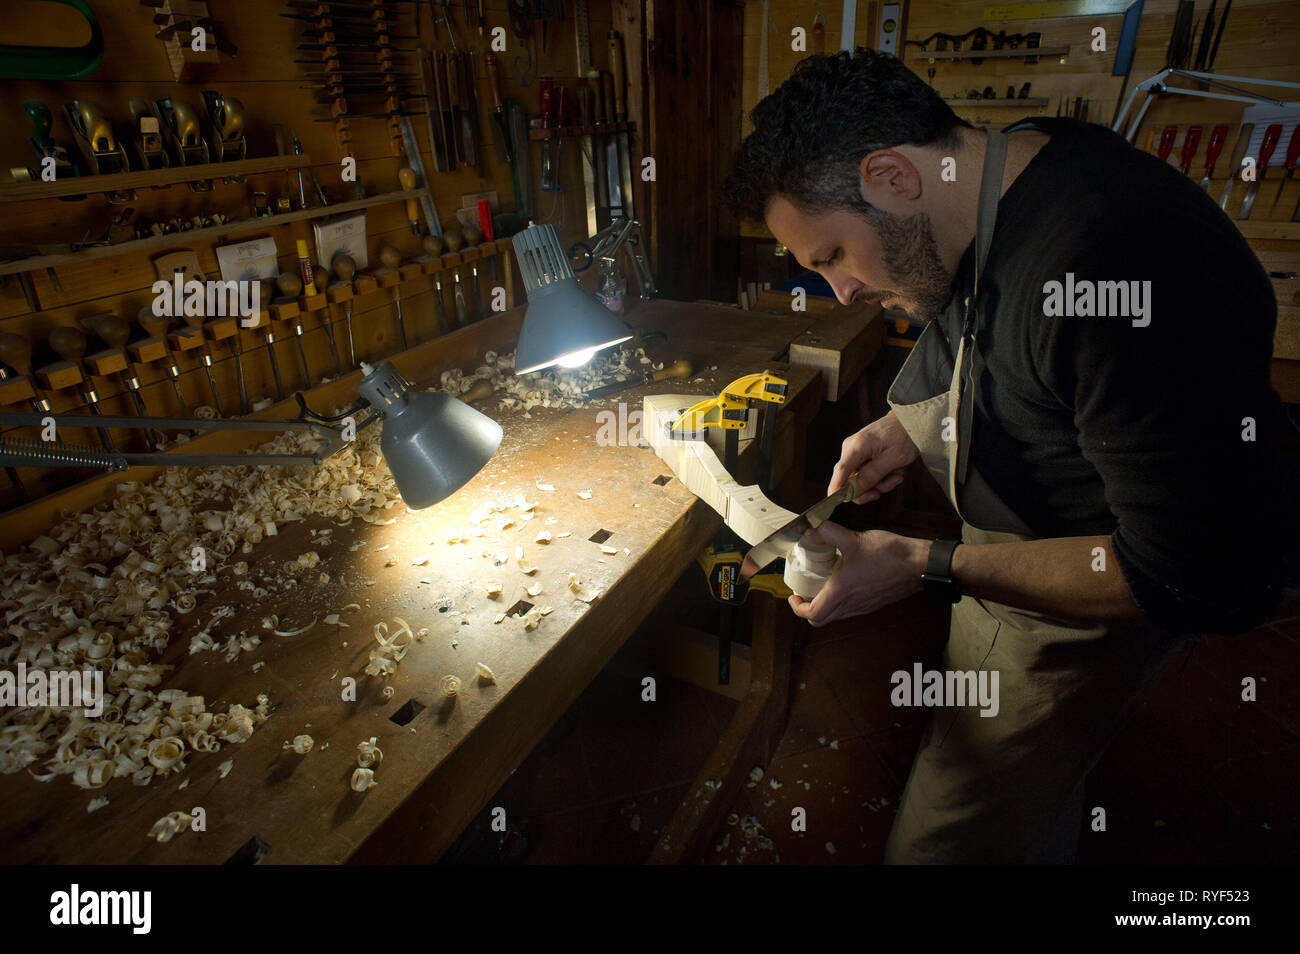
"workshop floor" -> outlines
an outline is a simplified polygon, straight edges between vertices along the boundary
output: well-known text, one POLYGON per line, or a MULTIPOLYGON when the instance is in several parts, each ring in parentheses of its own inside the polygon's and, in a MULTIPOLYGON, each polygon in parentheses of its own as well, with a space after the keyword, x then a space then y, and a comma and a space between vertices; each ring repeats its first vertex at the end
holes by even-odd
MULTIPOLYGON (((1300 591, 1291 591, 1276 619, 1247 635, 1211 640, 1173 663, 1151 699, 1091 774, 1088 803, 1107 807, 1108 833, 1082 833, 1081 862, 1092 864, 1296 863, 1300 856, 1300 697, 1283 689, 1300 681, 1300 591), (1241 678, 1258 676, 1260 702, 1239 702, 1241 678)), ((884 692, 863 692, 863 686, 888 686, 889 674, 916 661, 935 665, 946 634, 946 613, 915 597, 868 617, 815 630, 796 649, 790 721, 778 750, 760 781, 739 793, 707 863, 878 863, 924 722, 924 710, 893 708, 884 692), (807 833, 791 832, 791 808, 806 809, 807 833)), ((640 702, 640 681, 655 634, 643 626, 487 805, 506 807, 511 830, 504 836, 491 834, 486 810, 444 858, 447 863, 641 863, 686 791, 731 713, 734 702, 684 683, 661 678, 657 703, 640 702)))

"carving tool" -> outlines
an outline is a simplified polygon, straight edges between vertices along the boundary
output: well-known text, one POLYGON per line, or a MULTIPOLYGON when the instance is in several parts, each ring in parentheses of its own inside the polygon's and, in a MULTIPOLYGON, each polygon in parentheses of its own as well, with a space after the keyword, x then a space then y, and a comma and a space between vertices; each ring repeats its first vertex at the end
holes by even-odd
POLYGON ((469 126, 467 135, 471 144, 472 155, 467 164, 476 166, 480 177, 485 177, 485 158, 482 140, 478 94, 476 78, 475 53, 470 49, 462 55, 464 70, 463 90, 466 98, 466 116, 469 126))
MULTIPOLYGON (((617 134, 608 127, 605 136, 605 167, 609 213, 612 219, 625 215, 625 197, 622 192, 620 153, 617 134)), ((609 127, 614 121, 614 99, 612 77, 609 72, 602 72, 601 78, 603 94, 603 119, 609 127)))
MULTIPOLYGON (((61 359, 74 365, 77 369, 85 386, 78 395, 93 416, 102 416, 98 406, 98 398, 83 360, 87 345, 86 335, 79 329, 67 326, 61 326, 52 330, 49 337, 49 344, 61 359)), ((116 451, 107 430, 101 426, 95 429, 104 448, 111 451, 116 451)))
POLYGON ((1215 166, 1226 139, 1228 128, 1226 124, 1215 125, 1207 146, 1204 175, 1200 182, 1201 188, 1208 193, 1215 166))
POLYGON ((1202 132, 1202 126, 1194 125, 1189 127, 1185 135, 1180 154, 1180 171, 1185 175, 1190 175, 1192 162, 1198 147, 1202 132))
POLYGON ((685 359, 679 359, 663 369, 633 376, 627 380, 606 385, 589 390, 583 395, 587 399, 599 398, 645 384, 655 383, 673 379, 688 379, 693 372, 693 365, 685 359))
POLYGON ((304 331, 300 314, 294 321, 294 332, 296 345, 304 382, 304 389, 310 389, 312 382, 303 342, 304 331))
POLYGON ((555 189, 555 177, 552 154, 552 141, 549 132, 554 126, 554 81, 552 76, 538 76, 541 122, 542 129, 548 132, 547 138, 541 142, 541 161, 540 188, 544 191, 551 191, 555 189))
MULTIPOLYGON (((418 147, 409 117, 404 115, 399 118, 403 145, 405 149, 410 170, 415 174, 415 181, 412 187, 422 189, 424 193, 418 198, 431 235, 441 236, 442 232, 435 206, 429 188, 429 182, 424 171, 418 147)), ((403 189, 407 188, 406 182, 402 180, 403 189)), ((418 225, 413 229, 418 235, 418 225)), ((408 199, 408 215, 410 203, 408 199)))
POLYGON ((477 262, 470 262, 470 294, 471 320, 480 321, 483 317, 477 262))
POLYGON ((1213 44, 1209 52, 1205 68, 1205 72, 1212 72, 1220 43, 1233 0, 1227 0, 1222 17, 1219 21, 1213 44))
POLYGON ((1167 163, 1169 157, 1172 151, 1173 145, 1176 139, 1178 129, 1177 125, 1167 125, 1162 132, 1157 150, 1157 155, 1161 162, 1167 163))
POLYGON ((192 417, 192 413, 180 387, 178 369, 166 344, 166 332, 171 320, 166 316, 158 316, 153 314, 151 306, 143 306, 137 314, 137 321, 148 337, 159 339, 164 345, 164 368, 172 385, 180 406, 185 416, 192 417))
POLYGON ((18 374, 28 378, 34 395, 29 400, 34 411, 38 413, 49 413, 52 409, 49 401, 42 396, 37 388, 31 365, 32 346, 30 341, 26 336, 11 332, 2 332, 0 336, 0 362, 11 368, 18 374))
POLYGON ((1283 193, 1292 177, 1297 163, 1300 159, 1300 123, 1293 130, 1288 146, 1284 166, 1285 172, 1267 216, 1271 218, 1283 193))
MULTIPOLYGON (((215 408, 220 416, 224 418, 225 414, 212 370, 213 360, 208 348, 202 348, 199 356, 201 365, 203 365, 215 408)), ((202 336, 203 315, 191 315, 187 313, 184 317, 184 321, 194 334, 202 336)))
POLYGON ((454 284, 454 301, 459 327, 465 327, 468 322, 468 315, 466 301, 463 290, 459 270, 453 270, 454 284))
POLYGON ((442 134, 441 138, 445 159, 445 171, 454 171, 458 158, 458 149, 456 145, 456 126, 451 95, 447 65, 447 54, 439 49, 433 56, 433 75, 438 111, 441 122, 442 134))
POLYGON ((435 289, 434 293, 436 314, 440 334, 446 334, 450 329, 449 321, 444 301, 442 280, 440 272, 434 274, 435 289))
POLYGON ((484 56, 492 103, 492 119, 495 126, 493 137, 494 150, 498 163, 504 164, 512 161, 509 145, 509 136, 501 90, 498 61, 494 54, 489 53, 484 56))
POLYGON ((596 211, 595 169, 592 137, 588 131, 593 124, 594 95, 589 85, 584 84, 577 89, 579 122, 583 129, 583 134, 579 139, 586 220, 586 235, 591 236, 599 230, 596 211))
POLYGON ((1253 130, 1255 124, 1244 124, 1239 127, 1237 140, 1234 146, 1231 165, 1226 184, 1220 200, 1220 208, 1226 211, 1230 193, 1235 182, 1240 173, 1243 159, 1246 153, 1253 130))
MULTIPOLYGON (((618 31, 612 30, 608 33, 614 96, 614 122, 619 123, 627 123, 628 117, 625 95, 626 87, 626 63, 622 39, 618 31)), ((630 162, 630 143, 627 130, 617 132, 619 164, 622 188, 622 206, 624 215, 630 219, 635 218, 630 162)))
MULTIPOLYGON (((128 323, 118 315, 109 313, 82 318, 82 323, 103 341, 111 350, 119 353, 126 366, 125 370, 117 372, 118 379, 123 382, 138 417, 148 417, 149 413, 143 400, 140 383, 126 347, 130 337, 130 328, 128 323)), ((161 433, 149 427, 146 433, 146 440, 155 447, 165 440, 161 433)))
POLYGON ((421 89, 425 103, 425 112, 430 142, 430 147, 435 171, 442 172, 448 171, 444 134, 440 117, 438 92, 431 57, 426 49, 420 47, 419 58, 421 89))
POLYGON ((1266 129, 1259 151, 1258 161, 1254 181, 1250 184, 1238 216, 1239 221, 1249 218, 1254 202, 1263 182, 1269 162, 1280 139, 1282 128, 1281 124, 1270 124, 1266 129))
POLYGON ((858 475, 854 473, 840 490, 810 508, 750 549, 744 559, 740 576, 746 580, 777 559, 785 557, 793 546, 801 540, 805 533, 823 524, 840 504, 852 500, 866 492, 866 487, 859 483, 858 475))

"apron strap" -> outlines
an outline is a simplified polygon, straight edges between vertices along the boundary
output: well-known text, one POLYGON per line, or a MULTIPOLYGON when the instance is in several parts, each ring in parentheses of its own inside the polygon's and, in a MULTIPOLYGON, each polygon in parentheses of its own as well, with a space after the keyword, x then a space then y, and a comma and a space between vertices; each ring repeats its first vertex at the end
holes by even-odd
POLYGON ((964 303, 963 324, 958 354, 954 385, 958 391, 958 442, 954 473, 956 484, 965 484, 969 467, 969 448, 973 425, 973 395, 968 395, 962 400, 962 393, 972 379, 969 373, 974 350, 972 317, 979 292, 980 280, 993 239, 1009 140, 1007 133, 1018 128, 1015 124, 1004 131, 988 130, 977 212, 977 228, 975 242, 974 280, 971 293, 964 303))

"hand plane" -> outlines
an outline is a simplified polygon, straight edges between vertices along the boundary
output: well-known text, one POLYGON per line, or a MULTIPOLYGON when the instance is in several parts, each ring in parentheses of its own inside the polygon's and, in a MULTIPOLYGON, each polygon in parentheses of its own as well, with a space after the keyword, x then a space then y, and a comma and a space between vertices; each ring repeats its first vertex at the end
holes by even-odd
POLYGON ((164 139, 169 147, 176 165, 186 165, 205 164, 211 161, 208 147, 201 134, 198 113, 184 100, 172 98, 159 99, 156 104, 162 121, 164 139))
POLYGON ((64 106, 64 110, 80 150, 92 173, 104 175, 126 172, 130 166, 125 148, 114 135, 110 121, 98 104, 88 100, 77 100, 64 106))
POLYGON ((232 97, 223 97, 218 91, 208 90, 201 94, 213 132, 211 139, 217 162, 233 161, 246 158, 247 149, 246 140, 243 134, 245 115, 241 101, 232 97))
POLYGON ((140 168, 147 170, 166 168, 169 164, 169 158, 164 145, 161 122, 153 105, 143 98, 134 97, 130 100, 129 107, 132 117, 132 142, 140 168))

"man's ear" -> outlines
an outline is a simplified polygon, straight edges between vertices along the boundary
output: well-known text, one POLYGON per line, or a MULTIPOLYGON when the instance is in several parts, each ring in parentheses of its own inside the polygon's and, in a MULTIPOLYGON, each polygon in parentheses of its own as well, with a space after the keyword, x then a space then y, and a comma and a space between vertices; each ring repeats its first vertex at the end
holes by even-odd
POLYGON ((861 159, 859 167, 862 196, 870 204, 887 208, 899 200, 910 200, 918 198, 921 193, 921 177, 919 171, 909 158, 894 149, 881 149, 868 154, 861 159))

